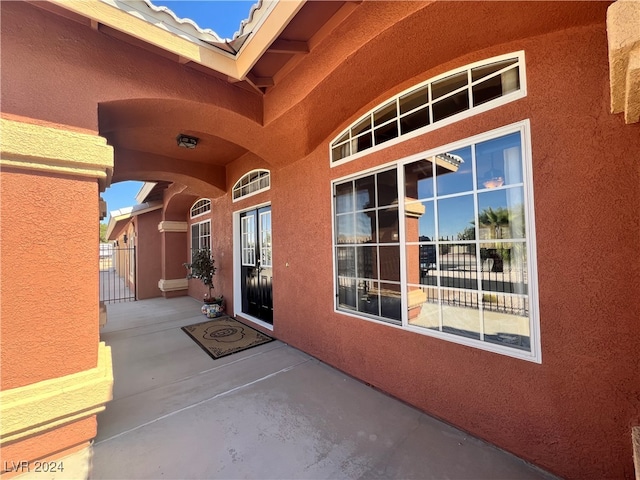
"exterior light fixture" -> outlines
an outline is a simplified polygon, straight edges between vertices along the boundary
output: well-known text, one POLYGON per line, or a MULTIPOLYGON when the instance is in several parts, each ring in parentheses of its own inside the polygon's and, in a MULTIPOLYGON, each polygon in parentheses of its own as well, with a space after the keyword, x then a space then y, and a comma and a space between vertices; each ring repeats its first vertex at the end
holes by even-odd
POLYGON ((177 145, 180 147, 191 149, 195 149, 199 139, 195 137, 189 136, 184 134, 180 134, 176 137, 177 145))
POLYGON ((127 234, 124 234, 123 239, 123 241, 126 245, 128 240, 127 234))

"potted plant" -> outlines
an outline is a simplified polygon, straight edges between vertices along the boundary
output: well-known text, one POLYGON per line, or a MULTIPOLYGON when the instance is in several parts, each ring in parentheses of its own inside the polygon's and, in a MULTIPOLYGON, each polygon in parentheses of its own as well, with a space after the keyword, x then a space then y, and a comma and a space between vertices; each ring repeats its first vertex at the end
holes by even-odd
POLYGON ((210 250, 205 248, 194 251, 192 255, 192 262, 183 264, 188 271, 187 279, 199 279, 208 289, 208 293, 205 293, 204 300, 205 304, 202 309, 203 313, 210 317, 220 316, 224 311, 224 300, 222 295, 218 296, 213 296, 212 291, 214 289, 213 282, 213 277, 217 269, 215 266, 215 261, 212 256, 210 250))

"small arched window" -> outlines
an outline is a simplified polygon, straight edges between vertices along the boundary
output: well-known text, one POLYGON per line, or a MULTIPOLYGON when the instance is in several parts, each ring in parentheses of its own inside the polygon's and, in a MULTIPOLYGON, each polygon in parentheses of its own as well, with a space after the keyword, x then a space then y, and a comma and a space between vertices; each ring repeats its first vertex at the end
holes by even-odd
POLYGON ((336 137, 330 144, 330 156, 332 166, 363 156, 363 152, 370 149, 374 151, 471 116, 526 96, 524 51, 485 60, 450 71, 416 85, 383 102, 358 119, 336 137))
POLYGON ((270 188, 270 171, 262 169, 257 169, 246 174, 237 181, 233 188, 233 200, 235 201, 241 198, 255 194, 270 188))
POLYGON ((211 201, 208 199, 201 199, 194 203, 191 209, 191 218, 198 216, 211 211, 211 201))

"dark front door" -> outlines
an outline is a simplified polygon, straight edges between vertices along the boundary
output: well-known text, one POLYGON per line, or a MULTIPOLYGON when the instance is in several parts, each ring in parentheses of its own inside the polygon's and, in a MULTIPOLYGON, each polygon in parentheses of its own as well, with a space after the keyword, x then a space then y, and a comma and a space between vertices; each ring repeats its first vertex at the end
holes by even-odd
POLYGON ((271 206, 261 208, 245 212, 240 215, 241 276, 242 312, 272 324, 273 322, 272 283, 272 245, 271 206))

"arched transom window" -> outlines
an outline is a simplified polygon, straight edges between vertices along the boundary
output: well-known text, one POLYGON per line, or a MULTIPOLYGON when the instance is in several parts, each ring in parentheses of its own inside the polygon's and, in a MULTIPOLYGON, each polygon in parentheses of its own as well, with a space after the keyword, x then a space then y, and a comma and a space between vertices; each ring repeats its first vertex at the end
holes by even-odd
POLYGON ((233 188, 233 200, 235 201, 241 198, 252 195, 270 188, 270 174, 269 170, 260 169, 254 170, 246 174, 236 182, 233 188))
POLYGON ((211 201, 208 199, 201 199, 194 203, 191 209, 191 218, 198 216, 211 211, 211 201))
POLYGON ((524 52, 520 52, 496 57, 453 70, 428 80, 406 90, 379 105, 357 120, 333 140, 330 145, 330 156, 332 165, 344 162, 360 156, 359 153, 369 149, 380 149, 383 144, 390 145, 396 143, 402 137, 409 138, 443 126, 525 96, 524 52))

